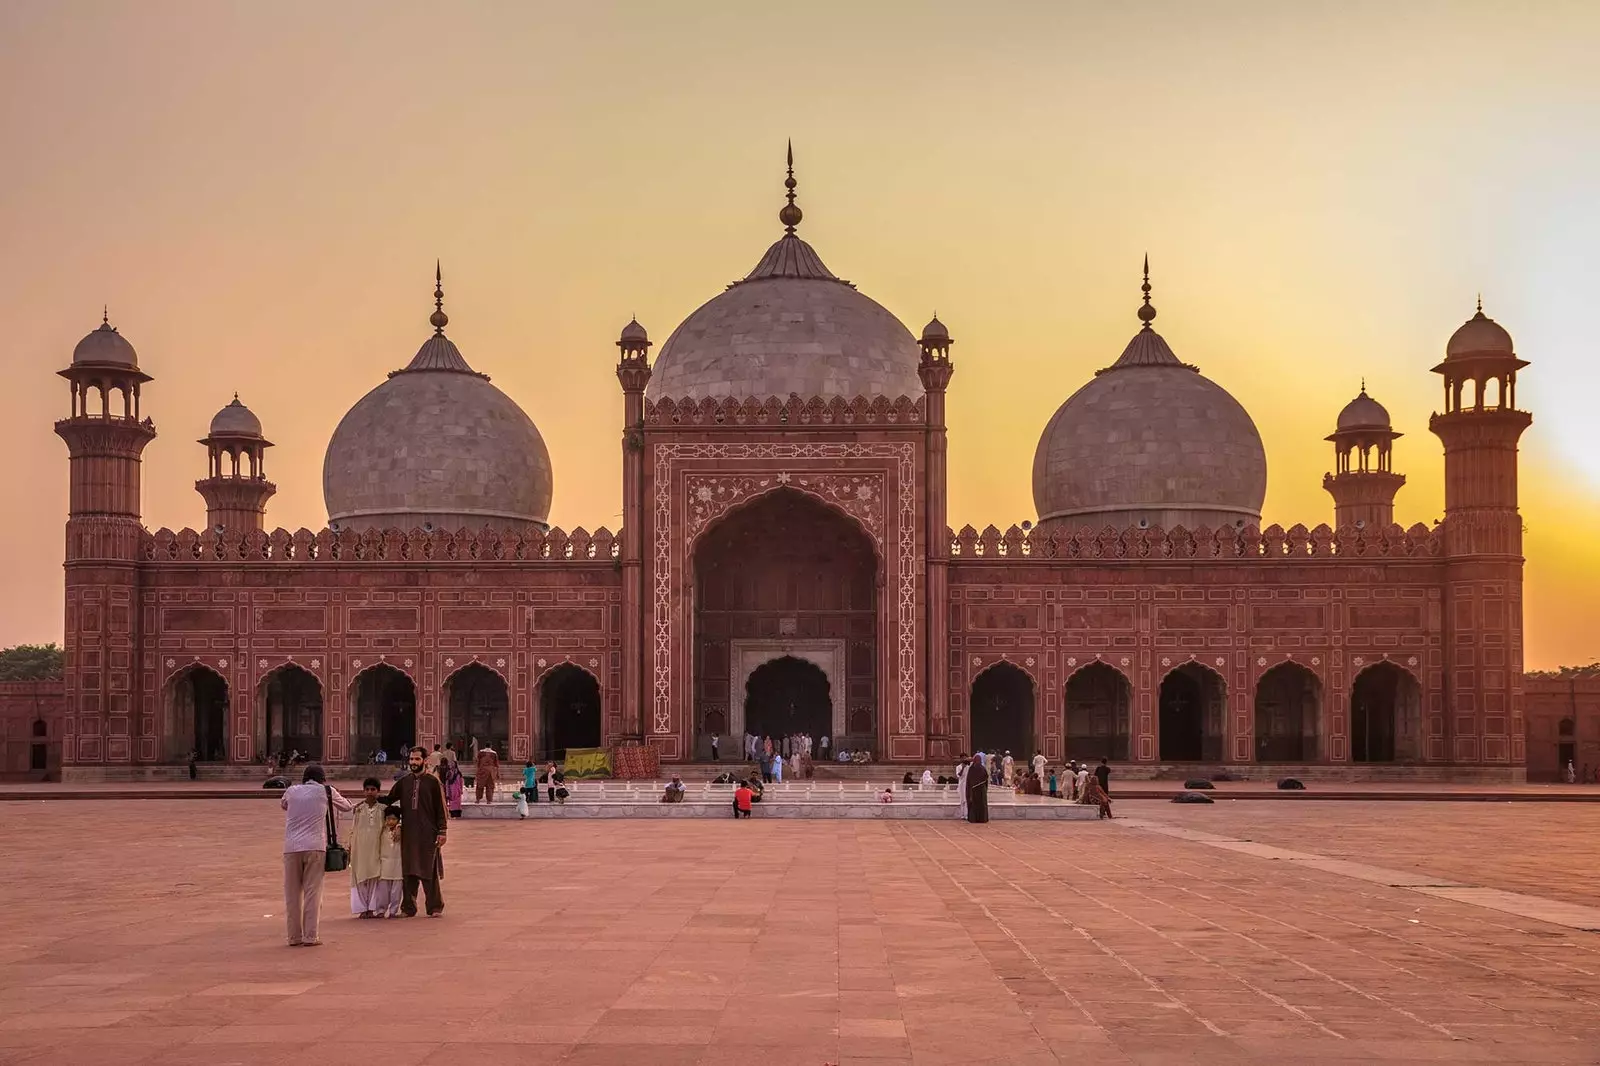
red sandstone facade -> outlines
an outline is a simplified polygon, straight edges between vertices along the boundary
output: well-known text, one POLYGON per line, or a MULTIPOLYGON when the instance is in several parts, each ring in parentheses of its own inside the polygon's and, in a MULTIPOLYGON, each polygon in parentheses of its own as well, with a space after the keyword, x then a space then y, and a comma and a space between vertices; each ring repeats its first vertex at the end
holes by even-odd
MULTIPOLYGON (((517 760, 567 746, 642 741, 670 762, 704 756, 708 734, 740 734, 757 671, 776 658, 821 664, 829 697, 806 730, 893 763, 943 762, 974 747, 1042 750, 1050 759, 1111 757, 1138 774, 1171 765, 1277 765, 1332 772, 1515 779, 1524 765, 1520 527, 1516 496, 1516 441, 1530 418, 1514 408, 1515 357, 1489 354, 1441 363, 1447 403, 1430 425, 1445 444, 1448 491, 1443 522, 1405 530, 1383 523, 1208 530, 947 528, 944 397, 953 370, 948 337, 924 336, 920 398, 645 401, 650 365, 642 332, 622 344, 624 531, 263 530, 265 440, 208 438, 208 477, 197 484, 217 522, 205 532, 148 532, 138 515, 140 454, 156 430, 138 406, 146 375, 128 366, 74 361, 71 416, 56 424, 71 453, 60 762, 70 776, 135 776, 189 759, 247 765, 291 747, 332 763, 363 761, 374 748, 476 735, 498 742, 517 760)), ((1377 490, 1358 485, 1365 465, 1341 462, 1336 497, 1381 510, 1398 487, 1385 442, 1377 490)))

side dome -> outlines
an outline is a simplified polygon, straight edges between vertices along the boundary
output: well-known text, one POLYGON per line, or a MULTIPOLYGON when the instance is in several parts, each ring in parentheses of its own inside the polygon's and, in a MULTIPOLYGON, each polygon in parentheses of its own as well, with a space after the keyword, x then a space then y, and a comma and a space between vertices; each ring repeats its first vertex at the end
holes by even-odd
POLYGON ((103 318, 102 325, 89 333, 75 346, 72 358, 73 365, 100 365, 137 370, 138 366, 135 348, 109 323, 108 318, 103 318))
POLYGON ((919 397, 923 391, 917 368, 922 353, 913 334, 892 313, 830 272, 813 248, 794 233, 803 215, 795 203, 791 152, 786 205, 778 215, 786 230, 748 275, 700 307, 678 326, 660 349, 646 393, 652 399, 670 398, 741 397, 919 397))
POLYGON ((1127 527, 1142 524, 1164 528, 1259 524, 1266 487, 1266 455, 1258 431, 1246 410, 1224 389, 1177 359, 1163 338, 1150 327, 1156 313, 1149 303, 1147 274, 1141 328, 1115 363, 1101 371, 1059 407, 1040 438, 1033 467, 1034 500, 1041 526, 1127 527))
POLYGON ((210 424, 208 432, 209 437, 263 437, 263 428, 259 419, 246 405, 242 405, 236 393, 233 400, 216 414, 210 424))
POLYGON ((1512 338, 1506 329, 1483 313, 1481 299, 1475 315, 1456 330, 1447 343, 1446 356, 1447 360, 1482 354, 1514 355, 1514 347, 1512 338))
POLYGON ((471 367, 443 331, 447 320, 440 308, 431 319, 436 330, 406 367, 362 397, 341 420, 328 445, 322 474, 329 521, 356 528, 421 527, 519 530, 546 527, 553 488, 553 475, 547 448, 535 424, 518 405, 471 367))
POLYGON ((1390 430, 1392 426, 1390 415, 1383 405, 1369 396, 1363 383, 1361 392, 1341 410, 1337 419, 1336 428, 1340 431, 1363 429, 1390 430))

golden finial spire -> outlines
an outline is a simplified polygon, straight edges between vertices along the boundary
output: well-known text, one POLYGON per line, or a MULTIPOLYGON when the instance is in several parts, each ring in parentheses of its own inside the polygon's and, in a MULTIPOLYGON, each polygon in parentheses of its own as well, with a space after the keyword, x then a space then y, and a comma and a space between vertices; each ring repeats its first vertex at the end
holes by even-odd
POLYGON ((1144 256, 1142 292, 1143 296, 1143 304, 1136 314, 1143 324, 1142 331, 1150 331, 1152 322, 1156 316, 1156 310, 1151 303, 1151 294, 1152 289, 1149 278, 1149 269, 1148 252, 1144 256))
POLYGON ((1476 311, 1480 316, 1483 312, 1483 304, 1481 292, 1479 292, 1477 296, 1476 311))
POLYGON ((108 303, 103 306, 103 311, 102 326, 109 326, 109 316, 108 303))
POLYGON ((440 261, 436 259, 436 287, 435 292, 436 310, 430 317, 429 321, 435 328, 436 335, 443 336, 445 326, 449 323, 448 316, 443 312, 442 271, 440 261))
POLYGON ((786 190, 786 205, 779 211, 779 220, 784 224, 786 236, 794 236, 798 225, 803 218, 803 211, 795 204, 796 197, 795 190, 797 182, 794 176, 792 139, 788 141, 786 161, 787 165, 787 176, 784 183, 786 190))

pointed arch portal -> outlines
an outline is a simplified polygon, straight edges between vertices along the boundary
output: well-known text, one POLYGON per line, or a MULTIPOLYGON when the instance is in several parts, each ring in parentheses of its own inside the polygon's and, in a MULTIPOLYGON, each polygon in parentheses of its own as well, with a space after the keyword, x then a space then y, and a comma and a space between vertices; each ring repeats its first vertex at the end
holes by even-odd
POLYGON ((1223 680, 1218 674, 1195 662, 1189 662, 1172 670, 1162 679, 1159 695, 1158 731, 1160 762, 1218 761, 1222 758, 1226 704, 1226 689, 1223 680))
POLYGON ((479 747, 491 746, 503 756, 510 756, 510 703, 508 687, 502 676, 483 664, 475 662, 460 668, 445 681, 445 700, 448 711, 446 738, 455 742, 459 751, 472 751, 471 742, 475 739, 479 747))
POLYGON ((600 687, 594 676, 578 666, 568 663, 556 667, 545 676, 540 686, 540 716, 542 757, 549 759, 563 759, 568 748, 591 748, 601 746, 603 741, 600 687))
POLYGON ((230 694, 228 683, 220 674, 204 664, 196 663, 174 675, 166 685, 165 748, 170 761, 186 761, 192 752, 198 761, 222 762, 228 759, 228 717, 230 694))
POLYGON ((260 753, 270 760, 277 755, 296 751, 313 760, 323 759, 323 694, 321 682, 310 672, 294 664, 286 664, 270 672, 260 683, 261 719, 260 753))
POLYGON ((973 750, 988 753, 1002 753, 1009 751, 1020 761, 1026 760, 1034 749, 1034 721, 1035 699, 1033 680, 1022 669, 1008 662, 1000 662, 986 669, 974 680, 971 691, 970 728, 973 750))
POLYGON ((1309 668, 1291 661, 1278 664, 1265 672, 1257 681, 1255 699, 1255 732, 1256 758, 1258 762, 1305 762, 1320 758, 1321 681, 1309 668))
POLYGON ((1351 760, 1357 762, 1407 762, 1420 760, 1421 738, 1421 689, 1415 678, 1407 671, 1391 662, 1384 661, 1367 666, 1356 678, 1351 693, 1351 760))
POLYGON ((1078 760, 1097 760, 1126 761, 1130 756, 1132 689, 1127 677, 1109 664, 1097 661, 1077 670, 1067 681, 1065 702, 1066 714, 1066 757, 1078 760))
POLYGON ((745 686, 744 699, 745 730, 759 736, 777 738, 804 733, 814 737, 831 736, 833 712, 831 688, 828 677, 819 666, 803 658, 783 656, 768 661, 752 672, 745 686))
POLYGON ((418 742, 416 711, 417 703, 415 684, 407 674, 387 664, 377 664, 357 675, 350 687, 352 748, 351 761, 364 762, 380 749, 393 758, 418 742))

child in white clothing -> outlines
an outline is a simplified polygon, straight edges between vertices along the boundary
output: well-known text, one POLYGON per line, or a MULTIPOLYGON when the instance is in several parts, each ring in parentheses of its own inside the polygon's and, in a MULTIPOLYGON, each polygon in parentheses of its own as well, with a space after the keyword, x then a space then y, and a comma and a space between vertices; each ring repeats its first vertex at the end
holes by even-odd
POLYGON ((384 823, 379 842, 379 882, 374 895, 374 909, 376 917, 399 918, 403 891, 402 856, 400 838, 400 810, 394 806, 385 810, 384 823))

